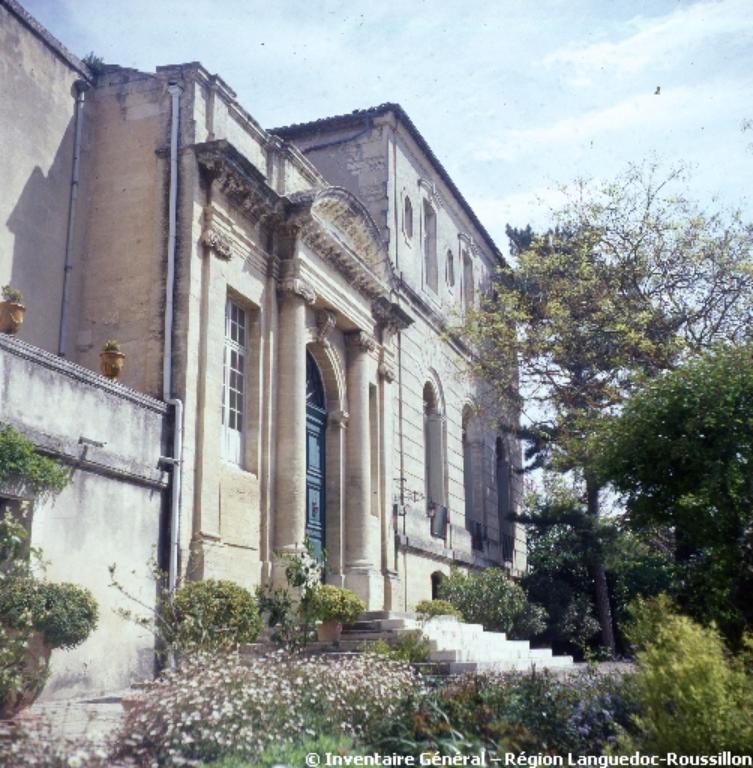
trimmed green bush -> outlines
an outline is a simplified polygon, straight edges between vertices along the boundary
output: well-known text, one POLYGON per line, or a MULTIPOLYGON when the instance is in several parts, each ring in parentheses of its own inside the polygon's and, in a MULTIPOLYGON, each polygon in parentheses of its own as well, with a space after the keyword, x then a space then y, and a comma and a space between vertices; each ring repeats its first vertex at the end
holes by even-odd
MULTIPOLYGON (((750 754, 753 750, 753 676, 745 664, 746 656, 730 656, 716 627, 704 628, 687 617, 671 613, 671 604, 665 599, 642 602, 633 608, 634 622, 628 636, 639 649, 636 655, 640 671, 635 681, 635 686, 640 715, 635 717, 638 735, 623 738, 622 746, 625 753, 640 751, 661 755, 671 752, 686 755, 712 754, 727 750, 735 754, 750 754)), ((753 651, 753 639, 747 638, 747 647, 753 651)))
POLYGON ((164 634, 167 641, 179 648, 198 648, 209 650, 234 647, 239 644, 253 642, 261 632, 262 623, 255 597, 246 589, 231 581, 209 579, 187 582, 177 589, 167 609, 162 612, 166 626, 164 634))
POLYGON ((332 585, 319 585, 311 591, 307 608, 312 618, 322 621, 336 620, 342 622, 351 622, 358 618, 366 609, 365 603, 356 595, 352 591, 332 585))
POLYGON ((393 644, 381 639, 367 643, 363 647, 364 652, 371 653, 391 659, 395 661, 411 663, 419 663, 428 661, 430 654, 430 641, 418 630, 400 635, 393 644))
POLYGON ((454 616, 461 621, 463 620, 463 614, 447 600, 438 599, 434 600, 423 600, 416 604, 415 611, 421 619, 429 619, 435 616, 445 616, 447 615, 454 616))
POLYGON ((72 648, 81 644, 96 627, 98 618, 97 602, 89 590, 71 583, 49 583, 29 577, 7 578, 0 582, 0 622, 11 629, 22 630, 30 625, 36 630, 44 633, 44 643, 51 648, 72 648))
POLYGON ((459 611, 467 622, 482 624, 485 630, 507 633, 519 639, 529 639, 531 630, 539 627, 543 630, 546 613, 540 606, 534 609, 528 604, 524 589, 509 577, 506 571, 500 568, 488 568, 480 572, 466 573, 453 569, 449 577, 443 580, 439 588, 440 598, 449 602, 459 611))

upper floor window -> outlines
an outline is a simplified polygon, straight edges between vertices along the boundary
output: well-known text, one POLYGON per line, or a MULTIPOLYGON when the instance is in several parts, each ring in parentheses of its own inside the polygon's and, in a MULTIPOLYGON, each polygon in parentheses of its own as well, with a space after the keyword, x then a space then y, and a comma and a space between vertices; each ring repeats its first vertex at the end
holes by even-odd
POLYGON ((405 235, 408 239, 412 239, 413 235, 413 210, 410 198, 406 196, 404 200, 403 223, 403 228, 405 235))
POLYGON ((449 287, 454 287, 455 283, 455 274, 454 255, 451 249, 448 249, 447 253, 446 262, 446 280, 449 287))
POLYGON ((223 458, 239 465, 243 463, 244 407, 246 390, 245 371, 247 348, 247 317, 245 311, 228 298, 226 305, 224 357, 223 372, 222 426, 222 454, 223 458))
POLYGON ((431 532, 433 536, 444 538, 446 533, 447 517, 445 486, 445 459, 443 429, 443 419, 437 396, 432 386, 427 381, 423 393, 424 425, 424 452, 425 492, 427 503, 427 512, 432 519, 431 532))
POLYGON ((427 201, 424 201, 423 208, 423 244, 425 271, 425 283, 435 294, 438 290, 437 247, 437 224, 435 211, 427 201))
POLYGON ((463 293, 464 303, 466 307, 473 307, 475 300, 475 292, 473 263, 467 252, 463 252, 463 293))

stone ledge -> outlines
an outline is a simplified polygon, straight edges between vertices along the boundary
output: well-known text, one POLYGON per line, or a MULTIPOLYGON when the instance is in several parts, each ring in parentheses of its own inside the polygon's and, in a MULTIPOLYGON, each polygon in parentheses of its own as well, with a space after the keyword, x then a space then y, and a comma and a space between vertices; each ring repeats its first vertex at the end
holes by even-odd
POLYGON ((53 354, 7 334, 0 334, 0 351, 25 359, 44 367, 83 384, 94 387, 114 396, 131 402, 145 409, 165 415, 168 411, 168 406, 164 402, 107 378, 89 369, 53 354))

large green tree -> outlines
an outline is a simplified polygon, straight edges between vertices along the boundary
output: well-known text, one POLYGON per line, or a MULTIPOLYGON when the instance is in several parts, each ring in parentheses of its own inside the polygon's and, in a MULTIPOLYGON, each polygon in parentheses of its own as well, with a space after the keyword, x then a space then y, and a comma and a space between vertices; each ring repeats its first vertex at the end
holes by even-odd
MULTIPOLYGON (((509 424, 527 440, 529 465, 570 473, 581 483, 583 505, 591 517, 599 517, 601 483, 597 470, 601 432, 642 378, 674 367, 682 358, 719 340, 740 341, 753 329, 753 227, 743 222, 738 214, 706 213, 675 189, 683 187, 684 173, 678 169, 661 175, 655 166, 632 167, 613 183, 597 185, 580 182, 565 190, 567 203, 556 214, 554 227, 544 235, 508 228, 515 264, 503 269, 477 309, 467 312, 462 330, 478 350, 473 369, 487 380, 508 414, 522 408, 524 428, 509 424)), ((587 564, 593 581, 603 643, 613 649, 615 644, 606 576, 598 549, 594 549, 587 564)))
POLYGON ((601 460, 604 475, 625 497, 628 522, 636 529, 670 528, 675 533, 676 561, 680 572, 678 601, 695 618, 705 623, 715 620, 728 638, 736 643, 744 630, 753 628, 753 343, 738 347, 720 348, 654 380, 631 399, 609 429, 601 460))

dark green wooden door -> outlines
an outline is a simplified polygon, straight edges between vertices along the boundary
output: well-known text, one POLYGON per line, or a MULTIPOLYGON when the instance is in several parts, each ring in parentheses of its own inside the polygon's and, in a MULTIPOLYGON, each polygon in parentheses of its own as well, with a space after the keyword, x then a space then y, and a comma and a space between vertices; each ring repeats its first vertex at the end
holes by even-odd
POLYGON ((325 434, 327 415, 323 384, 319 370, 311 355, 307 352, 307 416, 306 447, 306 534, 310 540, 317 555, 321 554, 325 544, 325 434))

